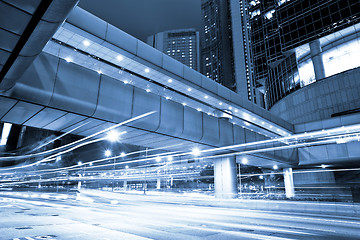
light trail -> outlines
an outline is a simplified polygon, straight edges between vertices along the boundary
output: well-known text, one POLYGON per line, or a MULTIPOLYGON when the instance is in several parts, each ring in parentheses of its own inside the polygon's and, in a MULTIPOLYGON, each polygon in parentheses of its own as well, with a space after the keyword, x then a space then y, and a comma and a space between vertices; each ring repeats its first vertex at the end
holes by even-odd
MULTIPOLYGON (((58 148, 56 150, 60 150, 82 142, 86 140, 94 137, 118 127, 137 120, 148 116, 155 113, 157 111, 152 111, 150 112, 149 112, 127 120, 120 123, 114 125, 91 135, 76 141, 65 145, 58 148)), ((22 159, 30 157, 33 157, 50 153, 54 151, 55 151, 55 149, 54 149, 43 152, 29 155, 28 155, 5 157, 0 157, 0 161, 3 160, 7 161, 12 160, 19 160, 15 158, 20 158, 22 159)), ((1 168, 0 171, 2 170, 1 168)))

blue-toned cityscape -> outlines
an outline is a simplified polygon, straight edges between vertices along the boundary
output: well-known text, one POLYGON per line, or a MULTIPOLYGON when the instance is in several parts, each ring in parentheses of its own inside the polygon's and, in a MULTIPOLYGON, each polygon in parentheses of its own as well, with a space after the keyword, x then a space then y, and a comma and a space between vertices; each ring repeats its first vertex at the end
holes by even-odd
MULTIPOLYGON (((175 0, 171 3, 160 0, 108 1, 70 0, 0 0, 0 239, 287 239, 360 239, 360 2, 356 0, 201 0, 187 1, 175 0), (118 22, 112 20, 133 12, 134 20, 141 11, 154 13, 162 10, 164 15, 143 19, 144 27, 132 36, 118 27, 118 22), (147 37, 142 37, 149 32, 145 23, 153 27, 147 37), (188 17, 193 24, 183 21, 181 17, 188 17)), ((124 23, 130 29, 138 26, 130 19, 124 23)))

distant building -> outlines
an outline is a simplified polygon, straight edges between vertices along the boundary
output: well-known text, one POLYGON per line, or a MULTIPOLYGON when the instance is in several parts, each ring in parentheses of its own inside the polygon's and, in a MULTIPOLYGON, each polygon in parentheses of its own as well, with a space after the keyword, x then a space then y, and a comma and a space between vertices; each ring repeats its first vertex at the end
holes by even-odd
POLYGON ((147 38, 147 43, 153 47, 172 57, 182 63, 198 71, 200 71, 199 34, 195 29, 179 29, 177 30, 171 30, 162 32, 152 35, 147 38))

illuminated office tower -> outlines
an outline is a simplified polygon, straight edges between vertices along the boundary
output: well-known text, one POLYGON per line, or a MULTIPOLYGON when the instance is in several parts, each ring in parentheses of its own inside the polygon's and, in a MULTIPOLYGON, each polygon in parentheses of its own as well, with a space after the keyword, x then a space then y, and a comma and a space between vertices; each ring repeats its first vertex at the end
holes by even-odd
POLYGON ((147 38, 147 43, 153 47, 174 58, 180 62, 198 71, 200 67, 199 48, 199 34, 196 30, 191 28, 192 29, 185 29, 171 30, 162 32, 152 35, 147 38))

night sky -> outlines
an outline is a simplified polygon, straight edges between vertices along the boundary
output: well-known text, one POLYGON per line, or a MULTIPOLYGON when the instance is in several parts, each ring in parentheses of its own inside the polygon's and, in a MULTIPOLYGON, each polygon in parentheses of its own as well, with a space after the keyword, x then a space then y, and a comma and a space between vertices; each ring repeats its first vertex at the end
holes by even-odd
POLYGON ((196 28, 199 32, 201 25, 201 12, 200 8, 201 0, 100 0, 81 0, 79 6, 97 16, 141 40, 146 41, 147 36, 166 30, 185 28, 196 28))

